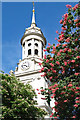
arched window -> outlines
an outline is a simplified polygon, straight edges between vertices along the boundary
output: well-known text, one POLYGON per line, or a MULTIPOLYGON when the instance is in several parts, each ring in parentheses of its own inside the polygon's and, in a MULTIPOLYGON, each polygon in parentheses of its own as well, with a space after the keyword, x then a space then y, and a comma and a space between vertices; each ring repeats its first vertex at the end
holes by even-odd
POLYGON ((28 55, 31 55, 31 49, 28 50, 28 55))
POLYGON ((38 47, 38 44, 36 42, 35 45, 36 46, 38 47))
POLYGON ((25 49, 25 43, 24 41, 23 46, 25 49))
POLYGON ((38 55, 38 51, 39 50, 35 49, 35 55, 38 55))
POLYGON ((31 46, 31 43, 29 43, 28 46, 31 46))

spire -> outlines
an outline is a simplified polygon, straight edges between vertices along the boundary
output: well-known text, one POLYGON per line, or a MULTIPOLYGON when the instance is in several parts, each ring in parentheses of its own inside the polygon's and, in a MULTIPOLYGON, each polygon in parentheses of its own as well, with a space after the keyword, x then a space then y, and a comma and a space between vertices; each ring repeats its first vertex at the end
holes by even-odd
POLYGON ((36 26, 35 19, 35 14, 34 5, 34 1, 33 4, 33 8, 32 12, 33 10, 32 21, 31 26, 36 26))

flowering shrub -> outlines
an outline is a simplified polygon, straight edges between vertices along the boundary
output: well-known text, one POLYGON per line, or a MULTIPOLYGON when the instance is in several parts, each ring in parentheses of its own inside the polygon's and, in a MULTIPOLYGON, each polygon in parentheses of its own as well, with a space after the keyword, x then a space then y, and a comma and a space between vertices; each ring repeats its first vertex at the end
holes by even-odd
MULTIPOLYGON (((56 32, 59 36, 57 39, 59 43, 55 46, 53 43, 53 45, 47 44, 49 45, 46 49, 45 51, 47 51, 48 55, 45 55, 42 63, 43 67, 40 72, 44 72, 44 76, 46 80, 51 82, 51 85, 49 85, 48 89, 44 91, 42 91, 42 94, 50 94, 48 95, 53 94, 50 96, 56 100, 54 101, 56 102, 52 103, 56 105, 52 108, 56 111, 50 115, 50 117, 59 118, 62 120, 67 119, 74 118, 77 120, 79 120, 80 101, 80 95, 79 93, 80 89, 79 85, 80 79, 80 5, 78 4, 73 7, 70 5, 66 5, 66 6, 68 9, 68 13, 64 14, 63 18, 60 20, 60 24, 62 24, 61 29, 62 29, 60 34, 57 30, 56 32)), ((48 97, 44 97, 49 100, 48 97)))

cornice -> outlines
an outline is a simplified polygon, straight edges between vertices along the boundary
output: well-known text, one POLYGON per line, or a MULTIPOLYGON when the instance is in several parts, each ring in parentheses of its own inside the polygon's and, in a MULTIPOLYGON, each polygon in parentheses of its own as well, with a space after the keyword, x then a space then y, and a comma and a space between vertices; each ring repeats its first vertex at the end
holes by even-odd
POLYGON ((27 71, 23 73, 18 73, 20 72, 17 73, 16 71, 15 76, 18 77, 29 75, 37 73, 41 73, 38 71, 42 70, 40 69, 32 71, 27 71))
POLYGON ((43 34, 41 34, 34 32, 29 32, 31 33, 24 34, 21 40, 21 44, 22 46, 22 42, 24 38, 31 35, 35 35, 39 36, 43 38, 45 42, 45 46, 46 44, 46 39, 43 34))

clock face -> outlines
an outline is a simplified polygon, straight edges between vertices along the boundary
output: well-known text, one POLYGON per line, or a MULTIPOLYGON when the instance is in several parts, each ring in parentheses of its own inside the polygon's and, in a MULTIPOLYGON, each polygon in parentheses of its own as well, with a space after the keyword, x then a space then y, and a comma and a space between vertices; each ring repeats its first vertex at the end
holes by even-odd
POLYGON ((27 61, 23 61, 21 65, 21 69, 23 70, 27 70, 29 67, 29 62, 27 61))

